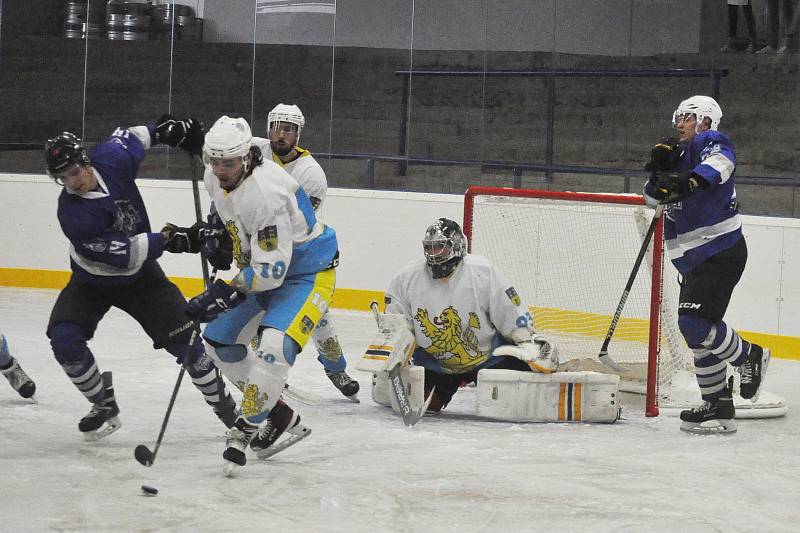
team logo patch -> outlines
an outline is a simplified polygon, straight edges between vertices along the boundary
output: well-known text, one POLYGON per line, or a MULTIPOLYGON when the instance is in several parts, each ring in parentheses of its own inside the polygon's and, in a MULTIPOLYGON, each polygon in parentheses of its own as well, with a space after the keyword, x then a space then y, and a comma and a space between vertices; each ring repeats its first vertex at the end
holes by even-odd
POLYGON ((107 247, 106 243, 103 239, 97 238, 90 241, 85 241, 83 244, 84 247, 93 252, 97 253, 101 253, 105 251, 107 247))
POLYGON ((307 316, 305 314, 301 320, 301 324, 300 326, 301 332, 305 335, 309 334, 314 328, 314 322, 307 316))
POLYGON ((517 306, 521 304, 521 299, 516 291, 513 286, 508 288, 505 292, 509 298, 512 303, 517 306))
POLYGON ((272 251, 277 248, 278 240, 277 227, 273 225, 258 231, 257 238, 258 236, 258 243, 260 248, 265 251, 272 251))

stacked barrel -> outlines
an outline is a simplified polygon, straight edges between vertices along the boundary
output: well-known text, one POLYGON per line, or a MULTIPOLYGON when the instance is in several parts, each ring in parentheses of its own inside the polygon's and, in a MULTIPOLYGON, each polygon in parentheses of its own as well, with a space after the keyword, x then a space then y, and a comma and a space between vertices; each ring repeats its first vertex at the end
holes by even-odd
POLYGON ((64 25, 64 36, 68 38, 95 38, 103 36, 103 31, 109 40, 147 40, 156 39, 194 41, 202 41, 203 19, 196 17, 192 7, 171 2, 155 5, 150 3, 95 0, 75 0, 66 2, 66 15, 64 25))

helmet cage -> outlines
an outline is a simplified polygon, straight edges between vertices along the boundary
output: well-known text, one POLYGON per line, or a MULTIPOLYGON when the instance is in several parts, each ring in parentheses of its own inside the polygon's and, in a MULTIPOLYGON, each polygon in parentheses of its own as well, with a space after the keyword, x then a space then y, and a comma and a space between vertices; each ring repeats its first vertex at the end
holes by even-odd
POLYGON ((428 228, 422 241, 423 251, 427 265, 432 268, 434 278, 444 277, 450 274, 466 253, 466 240, 458 224, 451 220, 442 217, 428 228))

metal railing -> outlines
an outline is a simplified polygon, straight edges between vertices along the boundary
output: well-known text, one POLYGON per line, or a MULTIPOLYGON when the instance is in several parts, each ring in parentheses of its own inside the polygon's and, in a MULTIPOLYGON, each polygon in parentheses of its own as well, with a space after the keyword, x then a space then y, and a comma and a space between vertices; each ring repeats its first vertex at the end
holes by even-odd
MULTIPOLYGON (((669 68, 667 69, 631 69, 627 70, 611 69, 607 70, 595 69, 543 69, 521 70, 458 70, 436 69, 407 69, 394 71, 396 75, 402 76, 402 84, 400 109, 399 156, 406 156, 409 152, 408 128, 410 121, 410 106, 411 80, 415 77, 534 77, 547 78, 546 146, 545 164, 554 168, 554 139, 556 78, 647 78, 651 77, 664 78, 709 78, 711 94, 715 99, 719 98, 721 78, 728 76, 728 69, 697 69, 669 68)), ((546 173, 547 182, 552 180, 552 173, 546 173)), ((401 174, 405 173, 405 167, 401 167, 401 174)))

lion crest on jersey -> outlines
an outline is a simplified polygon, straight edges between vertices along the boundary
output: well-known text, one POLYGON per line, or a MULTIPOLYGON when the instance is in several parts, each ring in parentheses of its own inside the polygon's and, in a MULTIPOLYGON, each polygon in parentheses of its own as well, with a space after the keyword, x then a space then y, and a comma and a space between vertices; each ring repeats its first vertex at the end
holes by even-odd
POLYGON ((339 361, 343 355, 342 349, 337 337, 334 335, 317 344, 317 347, 320 355, 324 358, 330 361, 339 361))
POLYGON ((466 329, 462 324, 462 320, 458 312, 450 305, 431 321, 427 309, 418 308, 415 317, 424 335, 431 340, 431 345, 425 348, 426 352, 437 360, 443 369, 451 373, 464 373, 483 363, 488 359, 488 355, 481 352, 478 345, 477 338, 473 330, 480 327, 480 320, 474 313, 470 313, 466 329))
POLYGON ((226 229, 231 237, 233 248, 232 252, 234 260, 239 268, 243 268, 249 265, 250 261, 250 255, 249 251, 243 253, 241 236, 239 234, 238 228, 233 220, 229 220, 225 224, 226 229))
POLYGON ((236 386, 245 394, 243 395, 241 406, 242 415, 246 417, 253 417, 263 412, 264 410, 264 405, 268 398, 267 394, 260 391, 257 385, 252 383, 246 384, 245 382, 239 381, 236 386))

